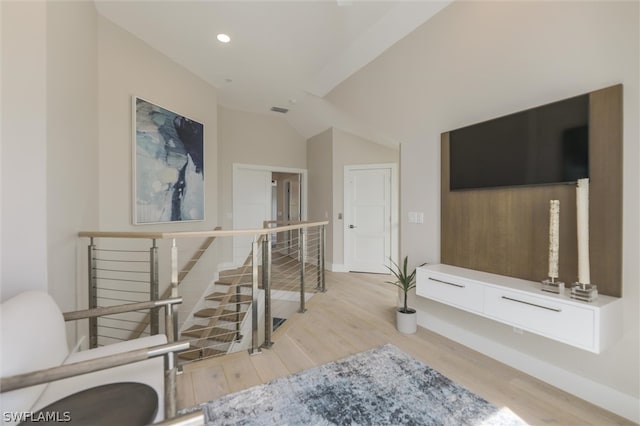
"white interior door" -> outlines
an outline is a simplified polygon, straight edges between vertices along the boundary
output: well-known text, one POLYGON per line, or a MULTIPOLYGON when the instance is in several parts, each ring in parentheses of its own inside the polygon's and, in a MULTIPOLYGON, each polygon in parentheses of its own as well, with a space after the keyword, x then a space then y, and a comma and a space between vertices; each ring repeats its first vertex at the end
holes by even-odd
MULTIPOLYGON (((234 171, 233 194, 233 229, 248 229, 263 228, 263 221, 271 219, 272 179, 270 170, 236 167, 234 171)), ((233 241, 233 265, 241 265, 250 253, 251 247, 254 237, 250 236, 234 236, 233 241)))
POLYGON ((345 265, 349 271, 381 273, 388 273, 389 259, 392 255, 392 169, 388 167, 374 167, 366 168, 353 166, 345 168, 345 265))
POLYGON ((287 181, 288 185, 287 210, 288 216, 288 220, 293 221, 301 221, 300 196, 300 180, 299 176, 296 176, 295 179, 291 179, 287 181))

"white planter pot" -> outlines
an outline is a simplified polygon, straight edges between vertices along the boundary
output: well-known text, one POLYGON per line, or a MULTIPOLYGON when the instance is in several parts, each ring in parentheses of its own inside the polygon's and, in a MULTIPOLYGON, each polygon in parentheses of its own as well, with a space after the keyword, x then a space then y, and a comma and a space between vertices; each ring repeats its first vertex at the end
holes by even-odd
POLYGON ((401 307, 396 310, 396 326, 398 331, 404 334, 412 334, 416 332, 417 328, 417 314, 415 310, 410 308, 408 309, 413 312, 408 313, 404 313, 400 312, 401 307))

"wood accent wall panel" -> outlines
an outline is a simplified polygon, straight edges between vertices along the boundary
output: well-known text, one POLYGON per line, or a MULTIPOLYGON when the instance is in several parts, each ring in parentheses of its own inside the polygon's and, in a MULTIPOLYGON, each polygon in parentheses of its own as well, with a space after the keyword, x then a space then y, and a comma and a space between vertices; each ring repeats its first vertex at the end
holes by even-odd
MULTIPOLYGON (((441 263, 535 281, 546 279, 548 270, 549 199, 560 199, 560 244, 559 271, 560 279, 569 285, 577 280, 576 196, 574 184, 564 184, 454 191, 449 191, 449 132, 441 134, 441 263)), ((622 86, 618 85, 590 93, 590 244, 591 278, 601 294, 618 297, 622 295, 622 86)))
POLYGON ((622 243, 623 233, 622 194, 623 186, 622 165, 623 151, 622 134, 623 128, 622 109, 623 89, 621 84, 590 93, 590 125, 589 129, 590 139, 590 189, 591 199, 589 210, 591 279, 598 287, 600 293, 612 296, 622 297, 622 243))

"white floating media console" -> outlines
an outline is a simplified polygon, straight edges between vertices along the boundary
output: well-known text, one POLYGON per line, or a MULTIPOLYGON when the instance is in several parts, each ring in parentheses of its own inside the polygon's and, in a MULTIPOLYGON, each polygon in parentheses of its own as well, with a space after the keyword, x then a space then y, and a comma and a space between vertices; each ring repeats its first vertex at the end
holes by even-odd
POLYGON ((622 299, 600 295, 596 301, 589 303, 569 298, 569 290, 564 294, 554 294, 541 291, 540 283, 478 271, 442 264, 434 264, 417 268, 416 294, 487 318, 598 354, 622 335, 622 299))

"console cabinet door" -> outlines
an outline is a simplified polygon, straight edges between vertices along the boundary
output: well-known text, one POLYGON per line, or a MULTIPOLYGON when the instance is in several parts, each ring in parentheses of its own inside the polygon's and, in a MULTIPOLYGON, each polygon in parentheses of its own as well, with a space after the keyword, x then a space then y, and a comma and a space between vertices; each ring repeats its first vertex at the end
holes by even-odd
POLYGON ((466 310, 478 313, 482 313, 483 309, 483 286, 472 281, 457 277, 452 277, 446 274, 428 273, 418 268, 416 295, 435 300, 446 304, 466 310))
POLYGON ((579 347, 590 350, 594 350, 594 310, 583 308, 570 304, 522 293, 489 286, 485 286, 485 315, 489 317, 523 329, 538 334, 579 347))

